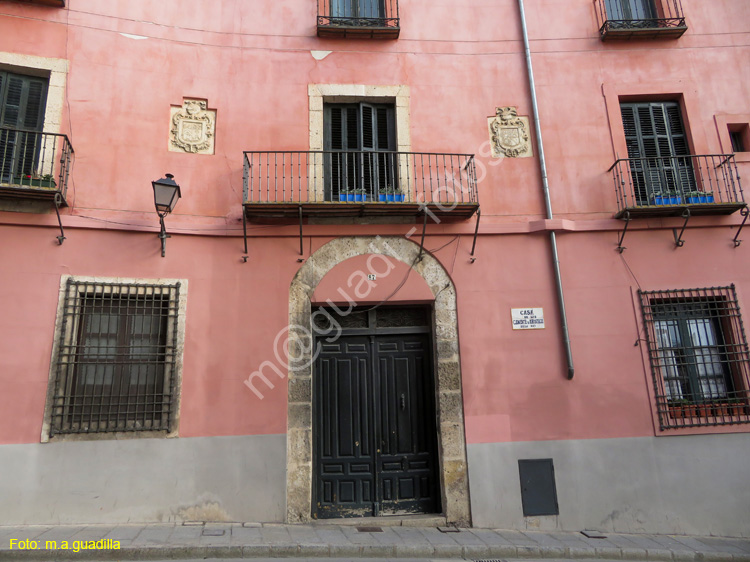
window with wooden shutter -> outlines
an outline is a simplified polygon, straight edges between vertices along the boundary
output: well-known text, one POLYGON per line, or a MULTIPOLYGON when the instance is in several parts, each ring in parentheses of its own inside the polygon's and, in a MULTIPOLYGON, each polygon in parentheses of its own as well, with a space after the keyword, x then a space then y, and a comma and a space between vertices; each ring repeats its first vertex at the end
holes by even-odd
POLYGON ((376 18, 380 19, 385 17, 384 0, 330 0, 330 12, 331 17, 340 18, 351 18, 372 19, 376 18))
POLYGON ((40 148, 40 135, 34 134, 43 131, 44 114, 47 90, 47 79, 0 72, 0 171, 3 181, 10 181, 12 176, 29 175, 35 171, 40 148))
POLYGON ((649 102, 647 103, 621 103, 621 111, 633 184, 638 205, 649 205, 654 196, 665 195, 681 196, 696 189, 696 182, 687 139, 684 129, 679 105, 675 102, 649 102))
POLYGON ((324 120, 325 128, 324 139, 326 178, 326 200, 340 200, 341 196, 347 194, 355 194, 360 196, 359 200, 376 201, 379 192, 395 187, 396 154, 394 106, 389 105, 362 103, 358 104, 325 104, 324 109, 324 120))
POLYGON ((643 20, 656 18, 656 12, 653 0, 605 0, 607 16, 609 20, 643 20))

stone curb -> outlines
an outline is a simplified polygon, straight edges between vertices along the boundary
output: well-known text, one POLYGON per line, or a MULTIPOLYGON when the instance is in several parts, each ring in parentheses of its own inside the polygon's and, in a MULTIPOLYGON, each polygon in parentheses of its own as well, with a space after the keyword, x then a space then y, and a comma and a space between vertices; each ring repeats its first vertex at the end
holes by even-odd
POLYGON ((76 552, 69 550, 0 550, 0 560, 32 560, 41 562, 71 560, 133 560, 228 558, 371 558, 376 557, 399 558, 449 558, 462 557, 468 560, 497 559, 567 559, 571 560, 588 559, 624 560, 638 562, 750 562, 750 554, 732 554, 725 552, 705 552, 685 550, 611 548, 590 548, 542 546, 486 545, 458 545, 454 544, 434 545, 424 543, 403 545, 309 544, 275 545, 266 544, 227 546, 175 546, 127 547, 117 550, 85 550, 76 552))

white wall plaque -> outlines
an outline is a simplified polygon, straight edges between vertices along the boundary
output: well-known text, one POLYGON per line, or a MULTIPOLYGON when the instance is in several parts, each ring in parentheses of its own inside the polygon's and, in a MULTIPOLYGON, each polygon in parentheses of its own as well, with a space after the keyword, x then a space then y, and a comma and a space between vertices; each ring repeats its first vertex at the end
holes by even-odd
POLYGON ((208 108, 207 100, 184 98, 182 106, 172 106, 170 110, 171 126, 169 140, 169 151, 199 154, 215 154, 214 141, 216 117, 216 110, 208 108))
POLYGON ((512 323, 512 327, 514 330, 537 329, 545 329, 543 308, 511 308, 512 323))

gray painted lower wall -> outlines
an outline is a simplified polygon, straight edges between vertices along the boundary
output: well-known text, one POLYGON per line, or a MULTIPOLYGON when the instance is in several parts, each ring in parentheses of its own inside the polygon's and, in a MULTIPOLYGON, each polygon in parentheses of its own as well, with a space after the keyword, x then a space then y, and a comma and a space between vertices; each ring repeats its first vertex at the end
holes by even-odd
POLYGON ((37 524, 70 524, 179 521, 184 520, 283 521, 285 510, 286 435, 265 435, 258 436, 80 441, 0 446, 0 525, 37 524))
POLYGON ((633 532, 737 536, 750 537, 750 434, 725 434, 692 436, 474 444, 468 446, 468 460, 473 522, 478 527, 575 531, 589 529, 628 533, 633 532), (559 507, 559 516, 523 517, 518 467, 518 459, 553 458, 559 507))

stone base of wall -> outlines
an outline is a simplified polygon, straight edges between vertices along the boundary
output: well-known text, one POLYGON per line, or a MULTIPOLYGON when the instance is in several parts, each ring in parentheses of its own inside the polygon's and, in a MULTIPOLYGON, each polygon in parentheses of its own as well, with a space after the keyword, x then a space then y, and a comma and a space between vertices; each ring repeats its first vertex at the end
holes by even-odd
POLYGON ((0 465, 2 472, 0 483, 0 525, 59 524, 102 524, 196 521, 235 521, 282 522, 285 514, 285 435, 156 439, 105 440, 0 446, 0 465))
POLYGON ((468 462, 472 494, 472 512, 475 526, 492 528, 575 531, 591 529, 621 533, 651 533, 750 537, 750 487, 748 481, 750 462, 750 435, 744 434, 712 435, 478 444, 468 445, 468 462), (559 516, 524 517, 521 505, 518 459, 553 458, 559 509, 559 516))

